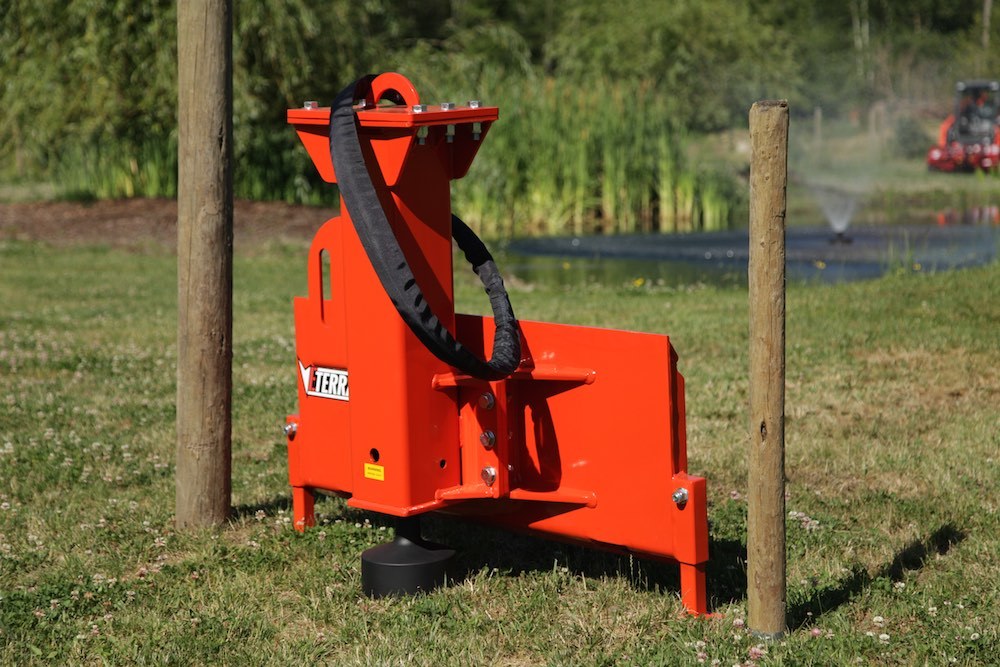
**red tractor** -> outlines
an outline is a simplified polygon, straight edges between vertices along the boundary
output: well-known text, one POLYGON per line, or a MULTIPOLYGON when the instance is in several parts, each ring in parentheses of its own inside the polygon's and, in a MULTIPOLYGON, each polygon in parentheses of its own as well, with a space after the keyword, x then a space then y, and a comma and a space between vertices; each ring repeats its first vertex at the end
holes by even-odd
POLYGON ((998 124, 998 112, 1000 108, 1000 81, 967 81, 957 83, 955 111, 941 123, 937 144, 928 151, 927 159, 928 169, 946 172, 970 172, 979 169, 986 171, 995 170, 1000 160, 1000 128, 998 124))

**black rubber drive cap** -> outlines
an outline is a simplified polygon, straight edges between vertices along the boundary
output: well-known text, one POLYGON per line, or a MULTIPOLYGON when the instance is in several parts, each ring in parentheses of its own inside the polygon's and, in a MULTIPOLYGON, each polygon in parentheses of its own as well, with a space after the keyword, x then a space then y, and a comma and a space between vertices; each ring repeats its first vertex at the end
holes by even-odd
POLYGON ((445 584, 448 563, 455 554, 454 550, 424 540, 420 537, 419 518, 413 517, 400 519, 397 525, 395 539, 391 542, 374 547, 362 553, 362 589, 365 594, 374 598, 410 595, 431 591, 445 584))

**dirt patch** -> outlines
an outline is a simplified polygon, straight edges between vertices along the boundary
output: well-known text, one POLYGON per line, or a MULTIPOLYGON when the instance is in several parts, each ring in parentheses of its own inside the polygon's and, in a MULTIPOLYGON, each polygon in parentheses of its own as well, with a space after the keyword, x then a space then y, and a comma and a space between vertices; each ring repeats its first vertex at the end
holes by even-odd
MULTIPOLYGON (((138 248, 153 245, 176 250, 177 230, 177 205, 174 199, 128 199, 87 203, 73 202, 41 202, 0 204, 0 238, 47 242, 56 245, 103 245, 126 248, 138 248)), ((333 209, 269 202, 236 201, 234 211, 234 245, 238 251, 273 242, 307 242, 323 222, 337 212, 333 209)))

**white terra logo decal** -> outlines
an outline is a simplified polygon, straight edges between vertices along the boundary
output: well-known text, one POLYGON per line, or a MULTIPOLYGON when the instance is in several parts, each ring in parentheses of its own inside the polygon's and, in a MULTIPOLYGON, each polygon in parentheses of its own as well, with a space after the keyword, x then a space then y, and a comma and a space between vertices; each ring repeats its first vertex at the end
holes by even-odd
POLYGON ((315 365, 305 366, 299 361, 299 367, 305 393, 309 396, 314 396, 345 401, 349 400, 348 374, 347 370, 320 367, 315 365))

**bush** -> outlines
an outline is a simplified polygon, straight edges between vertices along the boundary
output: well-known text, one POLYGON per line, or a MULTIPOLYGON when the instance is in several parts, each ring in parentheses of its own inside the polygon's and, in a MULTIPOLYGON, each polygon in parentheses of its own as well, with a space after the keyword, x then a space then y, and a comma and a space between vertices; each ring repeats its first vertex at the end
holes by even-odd
POLYGON ((934 141, 927 133, 919 122, 910 115, 899 116, 896 125, 894 139, 894 151, 902 157, 910 159, 922 158, 928 149, 934 141))

